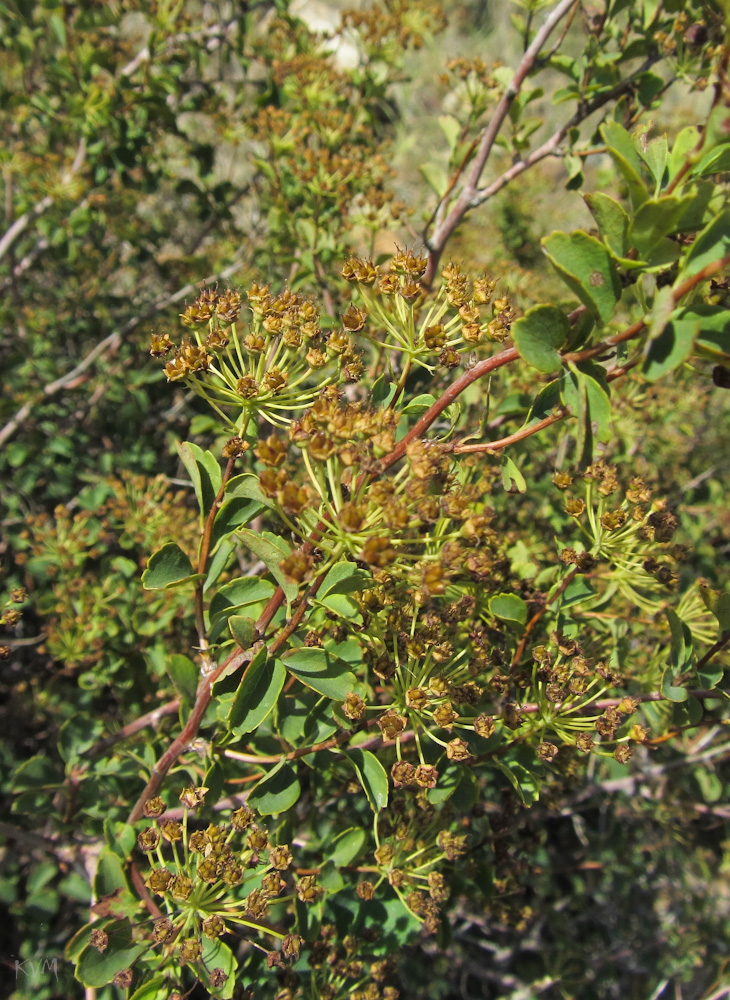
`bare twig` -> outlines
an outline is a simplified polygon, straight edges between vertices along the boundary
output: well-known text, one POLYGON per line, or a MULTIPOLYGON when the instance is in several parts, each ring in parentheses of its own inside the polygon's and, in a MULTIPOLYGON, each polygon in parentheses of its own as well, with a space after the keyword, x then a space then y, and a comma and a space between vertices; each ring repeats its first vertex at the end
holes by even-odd
POLYGON ((94 365, 101 357, 118 349, 125 337, 141 323, 196 291, 200 284, 211 284, 231 276, 239 269, 243 251, 240 251, 231 265, 216 274, 210 276, 200 283, 188 283, 174 293, 160 297, 145 307, 115 331, 101 341, 72 369, 64 375, 47 385, 38 393, 28 400, 0 430, 0 447, 8 441, 28 418, 36 406, 71 385, 81 375, 94 365))
MULTIPOLYGON (((556 26, 574 4, 576 0, 562 0, 549 14, 525 53, 516 71, 513 79, 498 103, 491 120, 484 131, 468 178, 453 207, 446 218, 440 218, 442 212, 438 213, 433 237, 425 242, 429 249, 429 266, 422 280, 427 287, 432 280, 441 253, 448 238, 471 206, 482 173, 503 123, 513 102, 518 95, 524 81, 533 67, 543 45, 556 26)), ((447 206, 442 202, 442 210, 447 206)))
MULTIPOLYGON (((49 193, 31 209, 19 216, 0 239, 0 259, 2 259, 30 224, 51 208, 55 201, 55 196, 49 193)), ((85 159, 86 153, 86 143, 83 137, 79 143, 75 157, 70 167, 61 177, 61 186, 67 185, 80 170, 85 159)))

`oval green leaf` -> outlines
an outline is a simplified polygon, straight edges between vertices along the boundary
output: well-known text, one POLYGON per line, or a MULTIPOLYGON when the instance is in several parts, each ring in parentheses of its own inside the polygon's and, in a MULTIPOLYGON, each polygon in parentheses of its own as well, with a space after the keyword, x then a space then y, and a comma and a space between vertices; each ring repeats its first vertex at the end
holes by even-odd
POLYGON ((175 542, 168 542, 153 554, 148 561, 147 567, 142 575, 142 584, 145 589, 150 590, 164 589, 179 582, 187 579, 193 575, 193 568, 189 558, 175 542))
POLYGON ((377 812, 387 805, 389 789, 387 774, 383 766, 374 754, 369 751, 364 751, 358 748, 353 748, 345 754, 355 769, 373 811, 377 812))
POLYGON ((299 782, 293 768, 283 759, 278 765, 263 778, 259 782, 248 797, 247 803, 262 815, 271 815, 283 813, 294 805, 298 801, 301 791, 299 782))
POLYGON ((228 717, 228 726, 237 736, 254 731, 268 715, 275 705, 286 679, 286 671, 280 661, 266 658, 265 650, 261 650, 249 665, 237 690, 228 717))
POLYGON ((526 314, 513 324, 512 333, 515 345, 520 355, 528 364, 542 372, 550 373, 560 369, 562 362, 558 349, 564 344, 570 332, 570 325, 568 319, 560 309, 549 305, 538 305, 528 310, 526 314))
POLYGON ((322 648, 312 647, 302 647, 289 650, 281 658, 285 667, 304 684, 326 697, 339 701, 344 701, 348 693, 354 690, 357 684, 354 674, 349 671, 345 662, 322 648))

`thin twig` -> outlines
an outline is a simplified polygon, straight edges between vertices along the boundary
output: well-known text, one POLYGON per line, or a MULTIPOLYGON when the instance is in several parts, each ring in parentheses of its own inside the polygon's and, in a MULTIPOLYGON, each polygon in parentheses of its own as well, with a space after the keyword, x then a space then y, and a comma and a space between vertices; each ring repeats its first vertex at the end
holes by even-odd
POLYGON ((231 276, 239 269, 244 252, 242 249, 236 256, 233 263, 221 271, 206 278, 204 282, 188 283, 174 293, 160 297, 145 307, 115 331, 101 341, 72 369, 64 375, 45 386, 41 391, 30 398, 0 430, 0 448, 4 445, 22 425, 38 405, 68 387, 81 375, 94 365, 101 357, 118 349, 125 337, 141 323, 196 291, 200 284, 211 284, 231 276))

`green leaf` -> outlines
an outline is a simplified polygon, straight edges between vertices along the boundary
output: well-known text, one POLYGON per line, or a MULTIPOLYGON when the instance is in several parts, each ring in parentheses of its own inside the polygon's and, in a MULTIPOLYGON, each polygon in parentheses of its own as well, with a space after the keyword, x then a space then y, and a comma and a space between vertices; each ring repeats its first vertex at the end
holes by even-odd
POLYGON ((730 143, 726 143, 716 148, 711 150, 707 154, 703 156, 698 164, 692 171, 692 175, 701 177, 730 170, 730 143))
POLYGON ((57 765, 45 755, 36 755, 25 761, 15 770, 12 781, 12 788, 14 792, 33 791, 49 788, 56 788, 62 781, 62 775, 57 765))
POLYGON ((317 878, 317 884, 329 894, 334 894, 341 891, 344 887, 344 881, 342 876, 332 860, 328 859, 321 868, 317 878))
POLYGON ((629 227, 627 238, 628 246, 637 249, 640 258, 646 260, 663 237, 676 231, 680 219, 693 200, 691 194, 684 197, 673 195, 646 200, 638 210, 629 227))
POLYGON ((341 617, 362 621, 357 603, 350 595, 355 592, 365 590, 373 584, 372 576, 360 569, 352 563, 344 561, 335 564, 327 574, 317 595, 317 602, 341 617))
POLYGON ((58 746, 60 755, 65 763, 76 762, 83 753, 90 748, 101 734, 103 729, 101 720, 91 718, 83 713, 76 713, 67 719, 60 728, 58 735, 58 746))
POLYGON ((658 190, 661 185, 668 162, 668 143, 665 135, 659 136, 648 142, 643 134, 637 144, 637 150, 641 158, 649 169, 658 190))
POLYGON ((194 487, 201 514, 201 524, 209 511, 222 485, 222 475, 219 463, 213 454, 209 451, 204 452, 196 445, 190 442, 177 443, 178 453, 194 487))
POLYGON ((356 689, 357 681, 353 673, 349 671, 345 662, 322 648, 314 647, 302 647, 289 650, 280 658, 286 668, 304 684, 321 694, 336 701, 344 701, 348 693, 356 689))
POLYGON ((502 481, 505 489, 508 493, 525 493, 527 489, 525 479, 512 459, 503 454, 501 462, 502 481))
POLYGON ((291 550, 288 544, 278 536, 269 532, 258 534, 244 527, 237 532, 239 538, 267 567, 283 591, 288 605, 297 597, 298 587, 296 583, 288 582, 279 566, 280 562, 290 554, 291 550))
POLYGON ((193 574, 193 567, 188 557, 176 543, 168 542, 153 554, 148 561, 147 566, 142 575, 142 586, 148 590, 158 590, 165 589, 184 580, 188 580, 193 574))
POLYGON ((722 593, 705 585, 701 584, 699 586, 700 594, 705 605, 708 609, 716 618, 718 622, 720 632, 723 633, 730 630, 730 593, 722 593))
POLYGON ((508 780, 518 795, 523 804, 528 808, 539 800, 539 788, 535 776, 523 765, 514 761, 508 763, 500 760, 494 760, 493 764, 508 780))
POLYGON ((215 622, 222 617, 227 617, 233 610, 259 603, 263 601, 268 601, 275 591, 275 588, 271 582, 257 577, 245 577, 227 583, 218 590, 211 600, 209 610, 211 622, 215 622))
POLYGON ((695 352, 717 363, 730 361, 730 311, 724 307, 700 303, 686 309, 680 314, 681 318, 690 321, 696 321, 698 325, 698 334, 695 343, 695 352))
POLYGON ((669 660, 662 675, 661 691, 668 699, 674 702, 683 702, 687 700, 688 694, 686 687, 676 684, 677 679, 688 670, 691 664, 693 655, 691 634, 687 625, 681 620, 673 609, 665 608, 665 614, 669 625, 671 636, 671 643, 669 660))
POLYGON ((371 751, 364 751, 358 748, 352 748, 344 754, 357 772, 358 778, 365 792, 371 807, 376 813, 387 805, 388 801, 389 787, 387 773, 377 757, 371 751))
MULTIPOLYGON (((201 934, 201 978, 210 995, 221 1000, 229 1000, 233 996, 236 985, 236 973, 238 966, 236 959, 231 950, 220 938, 211 939, 201 934), (224 985, 212 987, 210 981, 210 974, 215 969, 221 969, 228 977, 224 985)), ((165 995, 169 996, 169 992, 165 995)))
POLYGON ((507 593, 500 593, 492 597, 489 601, 489 610, 491 614, 503 621, 521 626, 525 626, 527 615, 527 605, 524 600, 516 595, 507 593))
POLYGON ((214 586, 227 566, 235 550, 236 545, 229 537, 220 543, 208 566, 203 591, 205 595, 209 589, 214 586))
POLYGON ((344 867, 353 863, 358 856, 365 850, 368 840, 367 832, 357 826, 344 831, 336 837, 329 850, 330 858, 337 867, 344 867))
POLYGON ((617 122, 608 120, 599 129, 610 154, 627 185, 629 195, 633 208, 637 209, 650 195, 642 177, 641 161, 634 142, 628 132, 617 122))
POLYGON ((231 615, 228 620, 229 631, 236 642, 243 650, 247 650, 253 645, 257 638, 257 632, 255 620, 249 617, 240 615, 231 615))
POLYGON ((97 900, 112 895, 120 889, 124 890, 129 888, 121 861, 117 854, 104 845, 99 855, 94 881, 94 894, 97 900))
POLYGON ((560 369, 562 360, 558 351, 564 344, 570 332, 570 325, 568 319, 560 309, 549 305, 538 305, 528 310, 526 314, 515 322, 512 327, 512 336, 516 347, 521 357, 529 364, 540 371, 549 373, 560 369))
POLYGON ((457 118, 450 115, 442 115, 438 117, 438 123, 445 137, 450 150, 453 152, 458 145, 461 132, 461 126, 457 118))
POLYGON ((179 694, 189 702, 195 703, 200 675, 197 667, 189 658, 181 654, 173 654, 165 660, 166 670, 179 694))
POLYGON ((623 206, 616 200, 602 193, 583 195, 588 207, 596 220, 601 237, 608 248, 618 257, 624 257, 629 247, 627 240, 630 218, 623 206))
POLYGON ((683 166, 687 158, 698 146, 700 138, 700 130, 694 126, 689 126, 682 129, 678 134, 674 142, 669 159, 669 169, 668 174, 670 182, 683 166))
POLYGON ((348 594, 365 590, 372 586, 374 582, 371 574, 363 570, 351 562, 343 561, 335 564, 326 575, 318 592, 318 596, 320 600, 330 594, 348 594))
POLYGON ((430 394, 420 394, 411 399, 401 412, 407 414, 414 416, 419 417, 430 409, 436 401, 436 397, 430 394))
POLYGON ((216 514, 211 533, 211 553, 214 552, 221 540, 249 522, 266 508, 266 505, 256 500, 242 496, 233 496, 222 504, 216 514))
POLYGON ((568 372, 562 387, 562 396, 564 405, 570 408, 577 421, 577 432, 576 455, 578 464, 592 461, 594 436, 599 441, 609 441, 611 434, 610 424, 611 416, 610 400, 605 370, 598 365, 591 362, 582 362, 578 364, 570 363, 568 372))
POLYGON ((374 383, 370 395, 370 402, 373 407, 387 407, 390 403, 394 396, 397 388, 397 383, 393 382, 387 373, 383 373, 374 383))
POLYGON ((685 319, 673 318, 666 324, 658 335, 647 341, 642 364, 642 372, 649 382, 654 382, 679 366, 691 356, 699 325, 696 319, 685 319))
POLYGON ((553 380, 542 387, 534 399, 526 420, 523 426, 528 427, 552 415, 554 408, 562 406, 561 389, 565 373, 561 373, 560 378, 553 380))
POLYGON ((569 234, 557 231, 542 240, 542 246, 549 260, 562 279, 591 312, 596 320, 605 323, 612 317, 615 306, 621 296, 621 284, 616 267, 607 248, 598 240, 582 232, 569 234))
POLYGON ((141 986, 131 995, 130 1000, 166 1000, 169 995, 169 981, 165 975, 156 975, 141 986))
POLYGON ((258 811, 262 815, 271 815, 283 813, 296 804, 301 794, 300 784, 292 767, 283 758, 256 786, 250 793, 247 800, 247 804, 258 811))
POLYGON ((448 187, 450 178, 448 172, 444 166, 433 162, 419 165, 419 170, 429 186, 440 199, 448 187))
POLYGON ((690 248, 680 277, 680 281, 698 273, 707 265, 721 258, 730 254, 730 210, 726 209, 709 223, 696 238, 690 248))
POLYGON ((112 982, 116 973, 133 965, 137 959, 149 949, 149 942, 133 943, 130 923, 125 920, 103 925, 108 937, 108 943, 103 953, 90 944, 81 952, 76 969, 76 976, 85 987, 98 988, 112 982))
POLYGON ((280 661, 267 658, 266 650, 261 648, 246 669, 236 692, 226 723, 233 733, 240 735, 255 731, 272 710, 278 699, 286 679, 286 671, 280 661))

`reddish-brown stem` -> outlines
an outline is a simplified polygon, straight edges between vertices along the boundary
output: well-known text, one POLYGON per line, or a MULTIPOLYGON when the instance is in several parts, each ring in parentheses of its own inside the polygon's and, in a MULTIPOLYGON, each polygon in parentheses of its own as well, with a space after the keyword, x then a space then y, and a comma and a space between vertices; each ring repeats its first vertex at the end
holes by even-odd
POLYGON ((442 394, 438 400, 429 408, 389 454, 381 460, 378 471, 381 474, 406 455, 408 445, 422 435, 437 418, 467 387, 480 378, 503 365, 513 362, 519 357, 518 352, 512 347, 478 363, 458 377, 442 394))
MULTIPOLYGON (((133 824, 142 816, 144 803, 157 794, 167 773, 182 753, 186 751, 197 735, 203 717, 212 697, 212 688, 215 683, 226 671, 233 672, 239 669, 246 662, 250 662, 261 645, 256 643, 250 650, 243 651, 240 646, 235 648, 227 658, 210 673, 202 677, 198 687, 195 704, 186 724, 177 738, 173 741, 154 766, 149 780, 127 819, 127 823, 133 824)), ((302 598, 293 616, 272 641, 268 648, 268 654, 274 656, 300 624, 305 612, 308 598, 314 595, 322 582, 324 576, 320 576, 302 598)))

